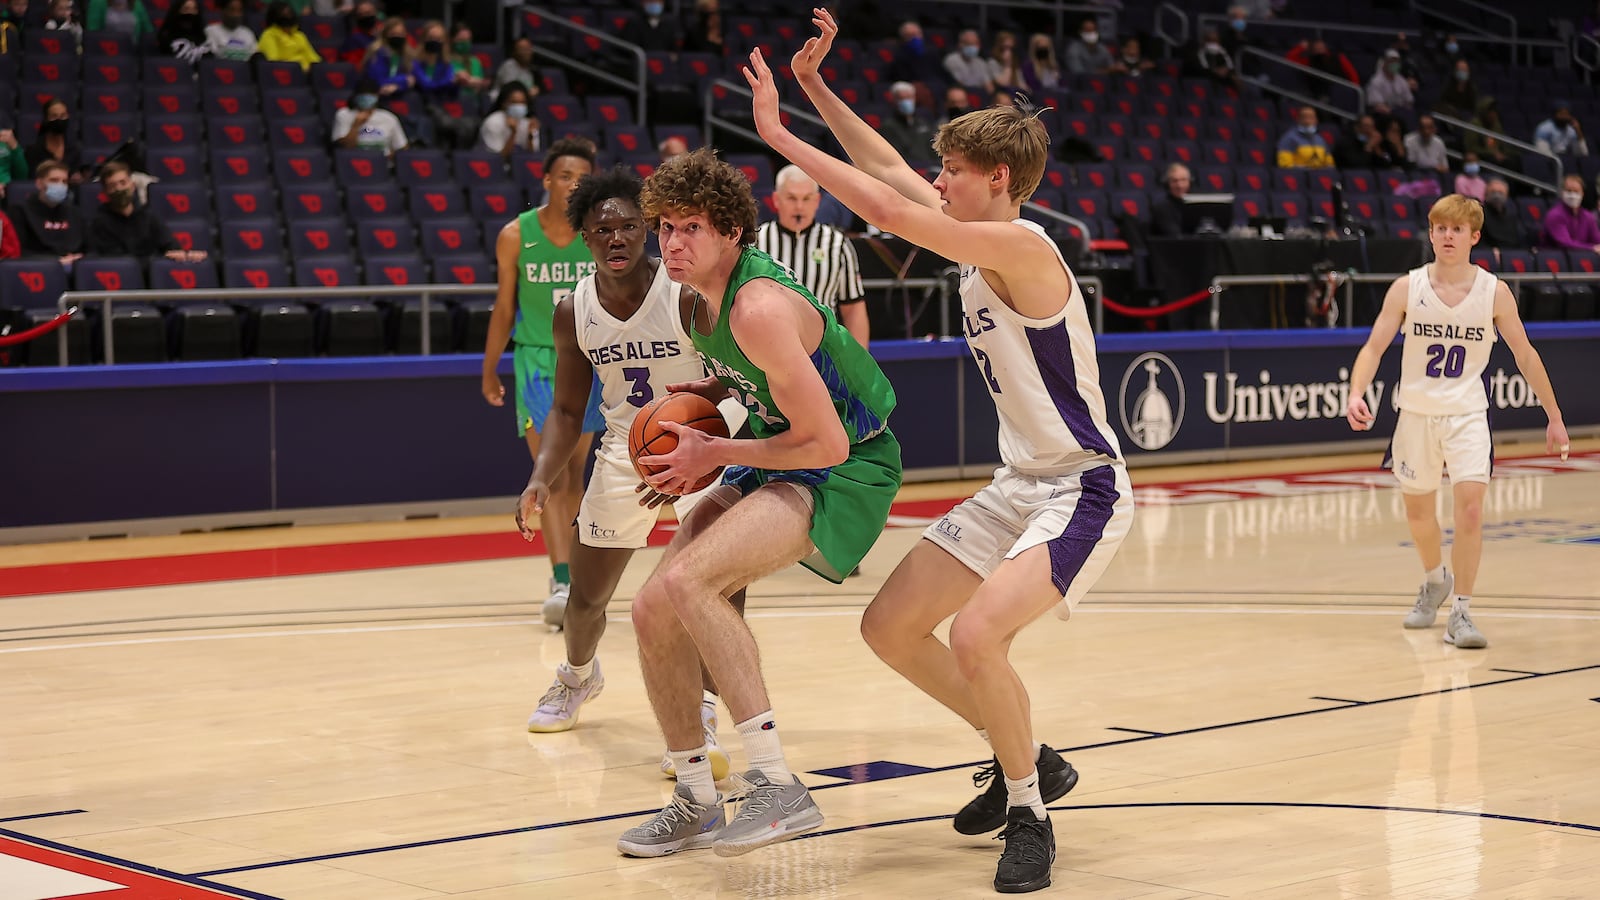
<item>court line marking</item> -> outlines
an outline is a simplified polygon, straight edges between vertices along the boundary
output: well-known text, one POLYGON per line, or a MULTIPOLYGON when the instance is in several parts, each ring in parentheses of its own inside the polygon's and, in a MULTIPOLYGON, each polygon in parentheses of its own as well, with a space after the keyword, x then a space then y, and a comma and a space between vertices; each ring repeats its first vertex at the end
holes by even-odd
MULTIPOLYGON (((432 622, 414 625, 387 625, 371 627, 313 628, 285 631, 265 631, 222 634, 173 636, 0 648, 0 655, 107 647, 309 636, 339 635, 478 628, 543 626, 542 619, 516 619, 482 622, 432 622)), ((1076 610, 1077 614, 1196 615, 1254 615, 1391 616, 1395 611, 1387 608, 1356 609, 1228 607, 1175 607, 1158 609, 1104 605, 1085 605, 1076 610)), ((745 619, 859 617, 862 608, 837 610, 765 610, 748 612, 745 619)), ((1600 621, 1600 614, 1519 612, 1489 614, 1486 618, 1498 620, 1600 621)), ((49 636, 32 636, 26 640, 58 640, 78 635, 49 636)), ((608 623, 631 622, 628 616, 608 616, 608 623)))
POLYGON ((174 882, 248 900, 281 900, 273 896, 209 881, 202 875, 180 873, 154 866, 139 863, 7 829, 0 829, 0 836, 65 854, 93 860, 107 865, 137 872, 174 882))
MULTIPOLYGON (((1318 708, 1160 733, 1060 748, 1058 752, 1065 754, 1145 742, 1328 713, 1364 708, 1369 706, 1472 690, 1483 687, 1521 682, 1600 669, 1600 663, 1566 669, 1366 701, 1360 704, 1318 708)), ((652 815, 660 810, 648 809, 579 819, 456 836, 219 869, 196 873, 197 878, 309 863, 549 830, 652 815)), ((987 759, 936 767, 927 767, 915 772, 888 776, 869 782, 845 781, 809 787, 812 792, 977 767, 992 762, 987 759)), ((952 818, 949 814, 877 824, 870 823, 809 836, 910 822, 952 818)), ((1496 817, 1541 824, 1563 825, 1567 823, 1507 816, 1496 817)), ((1079 808, 1115 808, 1119 806, 1160 806, 1184 804, 1150 803, 1112 805, 1079 808)), ((1600 826, 1570 825, 1576 828, 1600 831, 1600 826)), ((1484 815, 1477 813, 1446 811, 1459 815, 1484 815)), ((1402 807, 1369 807, 1375 809, 1410 809, 1402 807)), ((1368 808, 1352 804, 1351 808, 1368 808)))
POLYGON ((0 818, 0 823, 5 823, 40 819, 86 813, 88 811, 81 809, 71 809, 48 812, 23 815, 0 818))

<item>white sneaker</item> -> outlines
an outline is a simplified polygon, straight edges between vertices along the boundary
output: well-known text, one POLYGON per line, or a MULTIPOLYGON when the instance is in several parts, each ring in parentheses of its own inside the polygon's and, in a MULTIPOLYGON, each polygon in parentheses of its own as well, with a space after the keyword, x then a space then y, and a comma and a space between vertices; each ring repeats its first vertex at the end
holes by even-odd
POLYGON ((553 577, 550 581, 550 595, 544 602, 542 608, 543 622, 553 630, 561 630, 563 626, 565 613, 570 592, 570 584, 564 583, 558 583, 553 577))
POLYGON ((603 690, 605 683, 597 658, 589 679, 580 681, 578 677, 565 662, 557 666, 555 681, 542 698, 539 705, 528 721, 528 731, 535 733, 552 733, 570 730, 577 722, 580 707, 585 703, 598 697, 603 690))
MULTIPOLYGON (((717 742, 717 729, 718 723, 716 707, 711 703, 701 703, 701 712, 704 734, 714 780, 720 781, 726 778, 731 770, 731 759, 727 752, 717 742)), ((664 752, 660 767, 662 773, 668 777, 676 778, 676 771, 669 752, 664 752)))
POLYGON ((1438 610, 1446 598, 1450 596, 1454 586, 1453 574, 1447 571, 1444 580, 1437 584, 1424 583, 1419 589, 1418 596, 1413 608, 1407 615, 1403 623, 1404 627, 1410 629, 1428 628, 1434 624, 1438 610))
POLYGON ((1467 611, 1463 609, 1454 609, 1448 618, 1444 638, 1445 642, 1463 649, 1481 649, 1487 647, 1487 641, 1483 634, 1476 628, 1467 611))

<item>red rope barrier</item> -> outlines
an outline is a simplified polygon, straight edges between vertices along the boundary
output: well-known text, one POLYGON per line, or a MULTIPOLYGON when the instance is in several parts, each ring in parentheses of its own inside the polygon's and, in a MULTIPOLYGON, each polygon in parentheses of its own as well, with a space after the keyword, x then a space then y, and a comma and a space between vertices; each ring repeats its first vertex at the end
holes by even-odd
POLYGON ((1103 305, 1113 311, 1123 315, 1138 318, 1156 318, 1199 303, 1211 298, 1211 291, 1206 288, 1180 299, 1160 306, 1145 308, 1126 306, 1106 298, 1102 298, 1103 305))
POLYGON ((23 343, 52 332, 67 322, 77 311, 77 306, 59 315, 50 321, 14 335, 0 335, 0 347, 5 347, 23 343))

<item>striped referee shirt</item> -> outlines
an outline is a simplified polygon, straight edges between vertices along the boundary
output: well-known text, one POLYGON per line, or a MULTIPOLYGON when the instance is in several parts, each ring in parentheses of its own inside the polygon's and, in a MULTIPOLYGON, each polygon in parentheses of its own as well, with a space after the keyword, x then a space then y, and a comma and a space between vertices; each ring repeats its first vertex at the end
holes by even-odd
POLYGON ((757 236, 756 247, 790 268, 800 283, 809 289, 820 302, 837 312, 839 304, 862 301, 865 296, 855 249, 844 233, 833 227, 814 223, 803 231, 792 232, 773 220, 759 227, 757 236))

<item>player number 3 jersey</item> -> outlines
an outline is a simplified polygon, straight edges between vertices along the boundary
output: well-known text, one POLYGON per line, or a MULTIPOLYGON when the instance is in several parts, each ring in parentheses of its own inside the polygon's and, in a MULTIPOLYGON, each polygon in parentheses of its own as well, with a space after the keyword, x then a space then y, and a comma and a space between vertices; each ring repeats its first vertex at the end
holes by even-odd
POLYGON ((1446 306, 1435 293, 1426 264, 1409 272, 1409 292, 1403 328, 1403 346, 1398 403, 1402 410, 1428 416, 1467 414, 1487 410, 1488 396, 1483 377, 1497 335, 1493 326, 1494 300, 1498 280, 1486 270, 1475 267, 1475 279, 1464 300, 1455 307, 1446 306))
POLYGON ((667 392, 667 385, 697 380, 705 376, 704 367, 682 325, 679 301, 680 286, 669 279, 665 265, 660 265, 642 305, 627 321, 619 320, 604 308, 596 292, 594 276, 586 277, 577 284, 573 295, 576 341, 591 363, 603 389, 600 408, 607 425, 601 452, 620 452, 625 464, 627 435, 638 409, 667 392))

